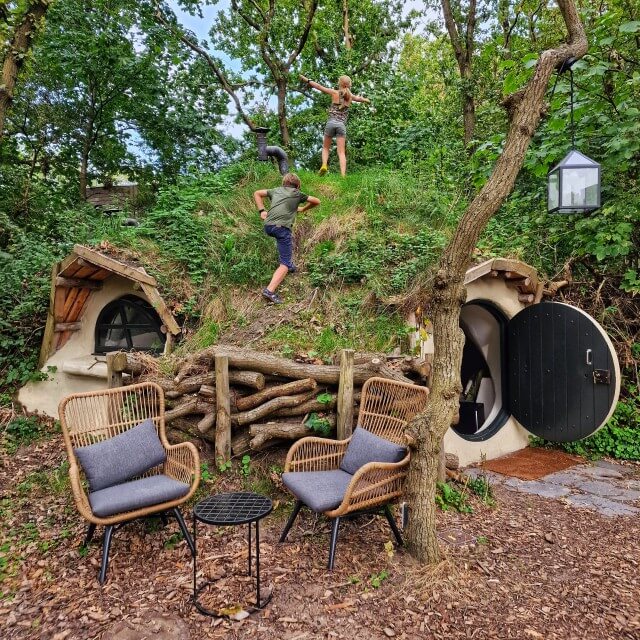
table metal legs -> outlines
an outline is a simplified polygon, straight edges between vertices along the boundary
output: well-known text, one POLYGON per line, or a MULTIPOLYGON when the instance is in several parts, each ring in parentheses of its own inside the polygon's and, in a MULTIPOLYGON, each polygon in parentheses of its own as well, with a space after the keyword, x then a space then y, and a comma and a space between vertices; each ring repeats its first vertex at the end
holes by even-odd
MULTIPOLYGON (((210 581, 206 581, 197 586, 197 521, 194 515, 193 520, 193 542, 194 546, 193 561, 193 601, 195 606, 202 614, 214 617, 225 617, 217 612, 206 608, 199 602, 198 597, 203 590, 214 582, 210 581)), ((244 607, 248 612, 252 613, 265 607, 271 599, 270 593, 264 601, 261 600, 260 589, 260 550, 259 527, 259 519, 255 523, 255 558, 256 600, 256 606, 244 607)), ((252 547, 252 522, 248 523, 248 575, 252 576, 252 562, 253 558, 252 547)))

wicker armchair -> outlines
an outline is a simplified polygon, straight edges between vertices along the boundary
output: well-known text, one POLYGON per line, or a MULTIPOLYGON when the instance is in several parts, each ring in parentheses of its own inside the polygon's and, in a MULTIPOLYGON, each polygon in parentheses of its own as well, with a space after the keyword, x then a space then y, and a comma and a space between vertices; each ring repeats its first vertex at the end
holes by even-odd
MULTIPOLYGON (((315 485, 315 495, 311 506, 298 497, 292 513, 280 538, 280 543, 284 541, 302 506, 307 506, 315 511, 323 513, 333 520, 329 554, 328 569, 333 568, 340 518, 365 511, 382 511, 386 517, 397 541, 401 545, 402 539, 389 507, 390 502, 401 495, 410 460, 409 451, 399 462, 369 462, 349 476, 342 476, 339 480, 348 482, 343 494, 341 487, 333 484, 329 474, 315 474, 321 472, 344 473, 339 471, 352 438, 340 441, 314 437, 307 437, 296 442, 289 450, 284 467, 284 473, 313 473, 312 479, 315 485), (329 493, 337 490, 342 499, 337 505, 327 509, 317 506, 323 502, 322 496, 318 496, 326 487, 329 493)), ((363 387, 357 427, 399 445, 406 446, 404 433, 407 423, 425 408, 428 395, 428 388, 380 378, 370 378, 363 387)))
POLYGON ((72 490, 77 508, 83 518, 89 522, 87 533, 83 546, 87 546, 91 540, 98 524, 106 527, 103 542, 103 552, 99 580, 102 585, 106 578, 111 540, 114 530, 124 524, 139 518, 158 514, 165 523, 168 515, 174 516, 193 555, 194 545, 178 505, 189 500, 198 487, 200 479, 200 467, 198 451, 192 443, 170 445, 166 438, 164 416, 164 397, 162 388, 156 384, 147 382, 130 386, 71 395, 62 400, 59 407, 60 420, 70 465, 69 471, 72 490), (166 454, 166 460, 141 475, 138 479, 163 475, 158 481, 167 478, 188 485, 188 493, 176 499, 103 517, 96 515, 92 509, 84 475, 73 448, 83 447, 107 440, 136 426, 147 419, 152 420, 166 454))

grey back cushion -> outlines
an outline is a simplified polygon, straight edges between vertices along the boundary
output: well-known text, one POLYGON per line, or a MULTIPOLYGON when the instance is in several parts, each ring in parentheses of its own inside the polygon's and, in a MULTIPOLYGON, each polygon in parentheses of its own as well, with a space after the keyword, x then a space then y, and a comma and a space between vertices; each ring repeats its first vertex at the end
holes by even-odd
POLYGON ((358 426, 354 432, 340 467, 344 471, 348 473, 353 474, 361 467, 370 462, 380 462, 393 463, 398 462, 404 458, 406 454, 406 448, 402 446, 380 437, 358 426))
POLYGON ((166 458, 165 450, 158 436, 154 424, 150 418, 142 423, 126 431, 107 440, 91 445, 74 449, 89 483, 90 491, 94 492, 123 482, 143 473, 155 466, 164 462, 166 458))

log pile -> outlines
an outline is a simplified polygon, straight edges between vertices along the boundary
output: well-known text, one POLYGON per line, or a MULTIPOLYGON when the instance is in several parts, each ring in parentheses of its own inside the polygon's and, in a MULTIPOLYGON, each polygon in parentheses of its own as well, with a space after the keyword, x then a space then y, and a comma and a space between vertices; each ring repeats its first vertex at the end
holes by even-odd
MULTIPOLYGON (((341 366, 295 361, 265 353, 226 345, 218 345, 176 361, 173 375, 161 373, 157 367, 150 367, 149 357, 133 353, 120 353, 109 356, 109 366, 115 371, 129 373, 129 383, 151 380, 163 387, 166 404, 165 420, 168 427, 204 440, 215 446, 216 454, 223 458, 263 449, 276 444, 310 435, 321 435, 305 423, 308 416, 318 414, 326 433, 336 433, 338 397, 341 366)), ((342 413, 356 417, 363 383, 371 377, 378 376, 406 382, 424 384, 429 373, 429 364, 417 358, 407 357, 392 358, 379 354, 355 354, 352 369, 353 384, 342 402, 342 413)), ((350 388, 343 384, 340 388, 350 388)))

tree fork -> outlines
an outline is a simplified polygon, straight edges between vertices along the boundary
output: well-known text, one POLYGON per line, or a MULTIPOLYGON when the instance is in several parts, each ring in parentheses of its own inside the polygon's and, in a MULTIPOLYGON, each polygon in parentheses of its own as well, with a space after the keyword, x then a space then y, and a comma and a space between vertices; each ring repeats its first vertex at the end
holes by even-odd
POLYGON ((533 76, 519 93, 520 99, 515 101, 503 151, 496 163, 492 174, 467 208, 441 257, 437 274, 427 296, 430 315, 433 325, 434 353, 430 399, 424 412, 417 416, 409 426, 409 435, 414 448, 408 479, 408 496, 411 508, 407 536, 410 552, 420 561, 434 563, 439 560, 435 515, 435 496, 439 452, 442 440, 457 410, 460 388, 460 369, 464 336, 459 327, 460 310, 465 298, 463 279, 474 248, 485 227, 512 190, 534 132, 539 122, 549 81, 556 67, 570 57, 581 58, 587 51, 587 38, 574 0, 556 0, 569 34, 567 43, 541 53, 533 76))

